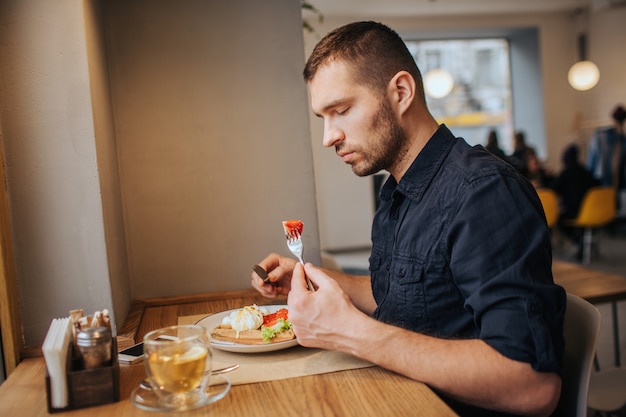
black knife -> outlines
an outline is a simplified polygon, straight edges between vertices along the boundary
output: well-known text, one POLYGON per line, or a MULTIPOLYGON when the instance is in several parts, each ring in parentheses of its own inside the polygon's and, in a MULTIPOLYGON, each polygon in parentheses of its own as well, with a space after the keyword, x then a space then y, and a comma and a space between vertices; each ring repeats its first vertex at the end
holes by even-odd
POLYGON ((269 282, 269 276, 267 272, 262 267, 258 265, 254 265, 252 268, 262 279, 265 283, 269 282))

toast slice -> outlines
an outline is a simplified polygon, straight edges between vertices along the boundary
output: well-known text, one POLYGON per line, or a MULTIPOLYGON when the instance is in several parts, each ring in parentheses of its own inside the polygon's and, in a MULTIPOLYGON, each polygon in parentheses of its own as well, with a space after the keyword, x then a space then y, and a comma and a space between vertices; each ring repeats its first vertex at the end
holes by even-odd
POLYGON ((279 333, 268 342, 264 341, 260 329, 240 331, 238 338, 236 332, 236 331, 229 326, 220 325, 211 330, 211 337, 216 340, 224 341, 243 344, 255 345, 273 343, 282 342, 294 339, 296 337, 292 329, 286 330, 279 333))

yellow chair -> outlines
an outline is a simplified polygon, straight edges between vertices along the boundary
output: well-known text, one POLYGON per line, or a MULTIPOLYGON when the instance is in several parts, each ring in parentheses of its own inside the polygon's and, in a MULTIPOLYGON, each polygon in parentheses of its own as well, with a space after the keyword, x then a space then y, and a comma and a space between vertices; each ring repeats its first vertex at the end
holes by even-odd
POLYGON ((542 204, 546 218, 547 222, 549 228, 552 228, 558 219, 559 214, 558 199, 557 195, 553 190, 546 188, 541 188, 536 190, 542 204))
POLYGON ((608 224, 615 219, 616 213, 616 193, 614 188, 610 187, 592 187, 585 195, 578 214, 576 218, 570 221, 566 222, 567 225, 584 229, 583 240, 583 263, 588 264, 590 260, 592 239, 592 229, 600 227, 608 224))

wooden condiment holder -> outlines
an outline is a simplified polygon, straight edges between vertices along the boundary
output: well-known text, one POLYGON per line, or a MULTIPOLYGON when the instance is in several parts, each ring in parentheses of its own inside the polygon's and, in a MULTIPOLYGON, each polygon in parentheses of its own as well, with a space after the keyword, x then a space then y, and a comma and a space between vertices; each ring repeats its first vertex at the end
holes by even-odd
POLYGON ((54 413, 112 403, 119 401, 120 395, 120 385, 119 387, 120 373, 118 359, 116 338, 114 337, 111 344, 111 360, 109 365, 104 367, 92 369, 82 369, 81 359, 73 343, 72 342, 68 350, 67 373, 68 399, 68 406, 63 408, 54 408, 51 404, 50 377, 46 371, 46 388, 48 413, 54 413))

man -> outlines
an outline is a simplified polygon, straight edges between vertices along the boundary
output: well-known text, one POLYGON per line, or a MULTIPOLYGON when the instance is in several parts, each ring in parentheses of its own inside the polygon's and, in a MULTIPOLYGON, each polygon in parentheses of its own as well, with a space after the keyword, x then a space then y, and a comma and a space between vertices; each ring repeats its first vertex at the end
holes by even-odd
POLYGON ((587 167, 598 181, 604 186, 612 186, 618 188, 624 187, 624 160, 626 157, 626 135, 624 129, 624 123, 626 119, 626 110, 623 106, 619 105, 611 112, 613 126, 598 129, 594 134, 590 141, 587 158, 587 167))
POLYGON ((480 147, 471 148, 461 139, 456 139, 445 126, 439 126, 426 107, 421 76, 415 63, 400 37, 386 26, 372 22, 357 22, 335 30, 319 42, 307 63, 303 74, 309 86, 313 111, 324 120, 323 144, 334 149, 358 176, 371 175, 383 169, 392 174, 381 190, 381 204, 375 215, 372 232, 371 276, 357 276, 296 264, 295 260, 271 254, 259 264, 268 270, 271 283, 265 283, 253 272, 252 285, 266 297, 288 294, 289 315, 300 345, 343 351, 430 385, 461 415, 550 415, 558 402, 561 384, 562 324, 565 307, 565 291, 553 283, 551 272, 551 247, 541 204, 533 188, 517 171, 480 147), (315 284, 315 292, 306 291, 305 274, 315 284))
POLYGON ((605 127, 597 129, 590 141, 588 149, 587 160, 587 167, 602 186, 610 186, 616 188, 617 198, 617 208, 618 214, 626 214, 626 134, 624 128, 624 124, 626 120, 626 109, 621 105, 617 105, 611 113, 613 125, 610 127, 605 127))
POLYGON ((579 157, 579 147, 575 144, 571 144, 565 150, 562 155, 563 169, 555 179, 551 186, 559 197, 559 217, 558 222, 559 230, 577 246, 576 258, 582 261, 583 253, 582 229, 567 224, 577 217, 584 198, 589 189, 600 184, 587 169, 581 163, 579 157))

